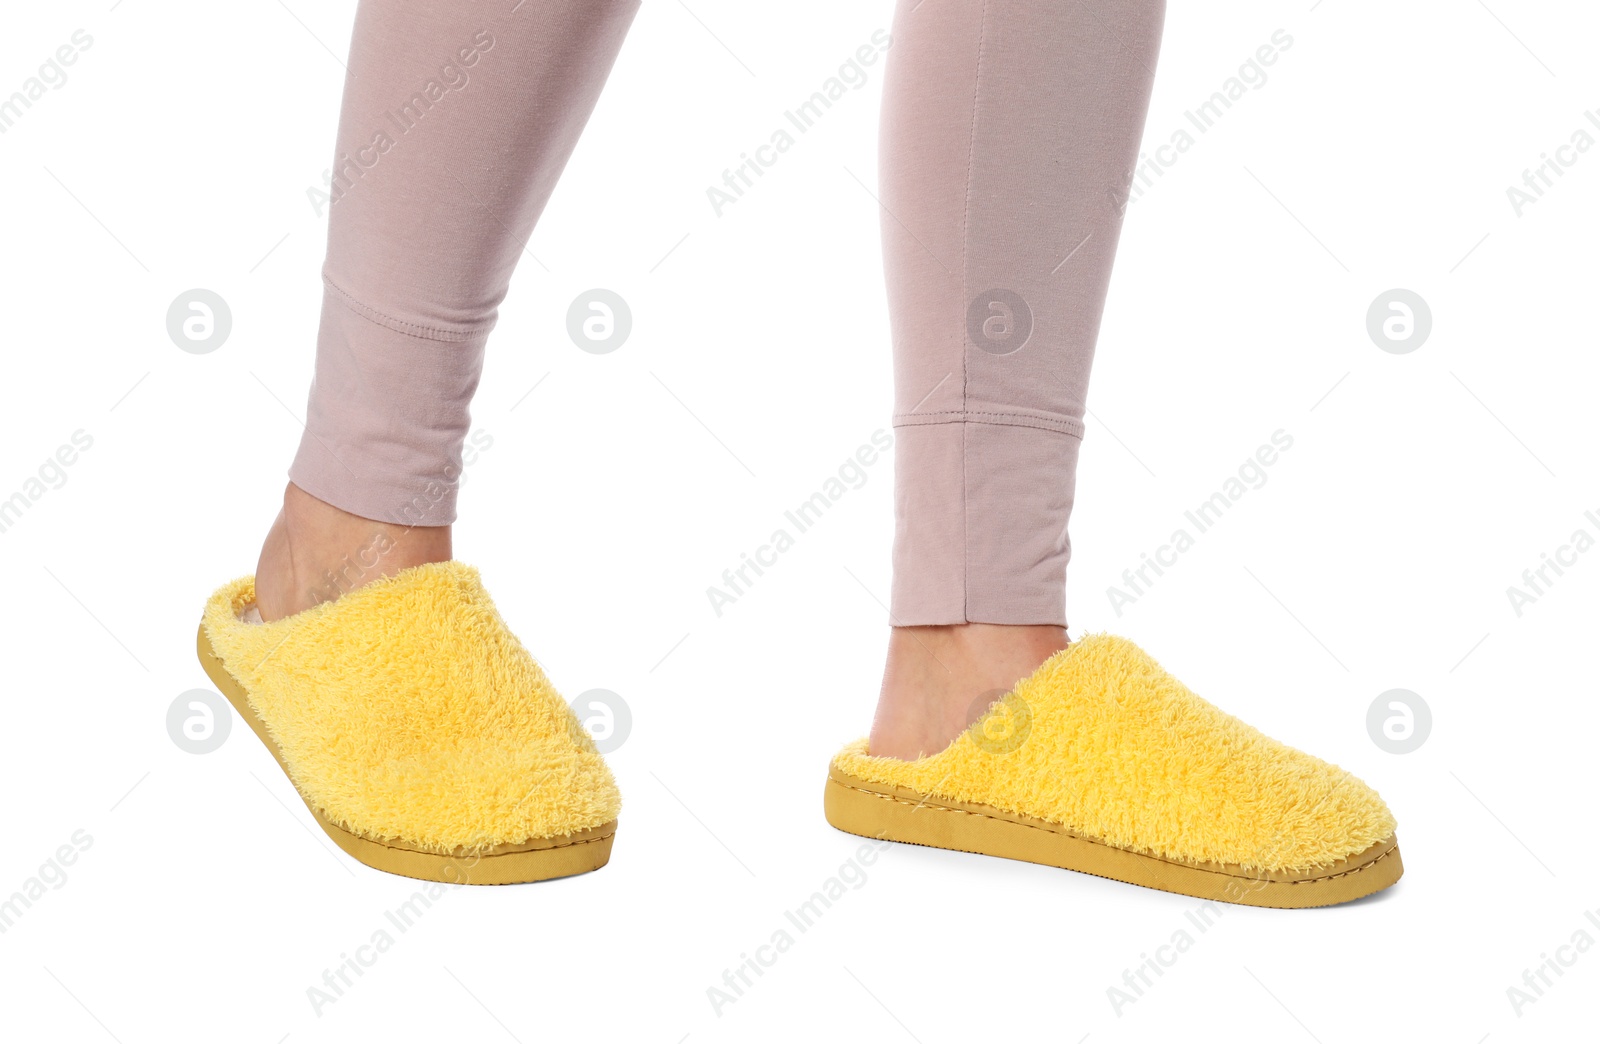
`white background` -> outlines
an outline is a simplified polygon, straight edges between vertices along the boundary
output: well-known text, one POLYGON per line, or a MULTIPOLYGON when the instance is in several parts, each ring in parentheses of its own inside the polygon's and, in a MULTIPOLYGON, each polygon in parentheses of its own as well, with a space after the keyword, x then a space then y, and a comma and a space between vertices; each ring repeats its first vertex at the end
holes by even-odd
POLYGON ((1278 28, 1294 46, 1129 213, 1097 357, 1073 526, 1071 630, 1126 633, 1212 702, 1374 784, 1397 812, 1408 874, 1378 899, 1300 914, 1232 907, 1137 1002, 1115 1012, 1106 991, 1181 928, 1198 901, 1031 865, 896 845, 736 1003, 716 1013, 706 994, 859 849, 820 813, 826 759, 869 725, 886 633, 892 466, 886 459, 720 619, 704 593, 890 418, 890 369, 874 198, 879 67, 720 219, 704 192, 891 18, 888 0, 788 4, 648 0, 530 250, 503 309, 473 421, 494 443, 469 472, 456 544, 565 694, 610 688, 632 707, 634 731, 611 759, 626 800, 612 864, 597 873, 535 886, 452 891, 319 1016, 306 993, 417 887, 335 856, 266 752, 241 724, 218 752, 196 757, 168 739, 165 712, 179 692, 206 685, 191 644, 202 601, 218 583, 251 570, 297 441, 312 362, 325 226, 305 197, 329 166, 353 2, 13 4, 0 37, 0 94, 9 94, 80 27, 95 43, 0 140, 6 326, 0 499, 16 491, 79 428, 94 444, 0 541, 6 686, 0 896, 20 887, 78 829, 93 845, 0 939, 0 1032, 13 1039, 276 1042, 465 1035, 485 1040, 1093 1040, 1197 1039, 1543 1041, 1594 1035, 1600 950, 1587 952, 1519 1017, 1506 990, 1583 927, 1599 942, 1593 767, 1600 734, 1593 663, 1600 552, 1591 552, 1518 617, 1505 592, 1600 509, 1595 461, 1597 148, 1519 217, 1505 193, 1600 108, 1592 49, 1600 19, 1587 4, 1348 0, 1173 5, 1145 142, 1159 145, 1278 28), (1145 596, 1118 616, 1104 593, 1281 427, 1294 449, 1145 596), (566 305, 596 285, 622 293, 636 317, 632 339, 611 356, 581 353, 565 335, 566 305), (192 286, 222 293, 234 313, 231 339, 209 356, 179 352, 164 326, 169 303, 192 286), (1380 352, 1364 328, 1369 304, 1397 286, 1429 302, 1434 330, 1413 354, 1380 352), (1414 754, 1386 754, 1367 734, 1368 705, 1397 686, 1427 701, 1434 730, 1414 754))

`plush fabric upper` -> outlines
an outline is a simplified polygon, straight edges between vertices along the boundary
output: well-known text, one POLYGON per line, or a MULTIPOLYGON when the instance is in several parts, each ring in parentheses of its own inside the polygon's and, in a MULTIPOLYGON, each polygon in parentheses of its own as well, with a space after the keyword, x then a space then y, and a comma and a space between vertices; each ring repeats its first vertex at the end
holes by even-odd
POLYGON ((849 745, 835 757, 836 767, 858 778, 1034 817, 1119 847, 1172 859, 1233 864, 1252 870, 1299 871, 1324 867, 1391 836, 1396 820, 1377 793, 1346 771, 1268 737, 1194 694, 1130 640, 1096 633, 1050 658, 944 751, 913 761, 869 756, 865 739, 849 745))
POLYGON ((207 603, 202 621, 210 641, 278 745, 295 784, 331 821, 372 838, 397 838, 432 851, 485 847, 573 833, 615 820, 621 803, 618 790, 592 739, 524 646, 510 633, 473 568, 454 561, 413 567, 292 616, 268 623, 248 623, 240 617, 254 602, 254 578, 242 578, 220 588, 207 603))

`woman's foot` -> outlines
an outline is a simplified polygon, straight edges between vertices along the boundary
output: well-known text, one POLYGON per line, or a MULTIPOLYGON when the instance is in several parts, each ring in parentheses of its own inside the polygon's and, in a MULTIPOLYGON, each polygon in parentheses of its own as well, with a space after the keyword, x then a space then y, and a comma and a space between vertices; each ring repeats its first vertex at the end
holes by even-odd
POLYGON ((370 582, 416 565, 452 559, 451 527, 417 527, 384 523, 353 515, 316 498, 291 483, 285 489, 283 507, 269 531, 261 553, 255 577, 256 606, 263 621, 274 621, 336 598, 370 582))
POLYGON ((943 626, 896 627, 892 629, 882 687, 868 745, 872 755, 912 760, 942 751, 982 714, 989 704, 1009 692, 1018 681, 1032 675, 1042 663, 1069 645, 1065 628, 1051 625, 1004 625, 973 623, 943 626))
MULTIPOLYGON (((475 569, 456 561, 411 567, 380 583, 365 583, 306 617, 254 624, 247 617, 257 595, 249 576, 222 585, 207 602, 196 647, 208 676, 278 760, 320 826, 346 853, 381 871, 448 883, 494 884, 538 880, 592 870, 607 862, 620 803, 616 783, 589 734, 524 645, 507 628, 475 569)), ((233 824, 241 857, 252 857, 259 839, 245 825, 233 824)))
MULTIPOLYGON (((914 722, 904 733, 926 728, 930 741, 885 751, 858 739, 835 755, 824 795, 829 823, 857 835, 1041 863, 1209 900, 1285 908, 1337 904, 1388 888, 1403 872, 1393 815, 1379 795, 1349 772, 1273 739, 1196 695, 1131 641, 1108 634, 1090 634, 1015 683, 982 724, 919 760, 884 755, 938 747, 937 721, 914 722)), ((951 653, 946 680, 987 661, 961 659, 983 640, 975 634, 931 641, 925 655, 951 653)), ((959 702, 954 686, 929 688, 931 715, 942 697, 946 716, 959 702)), ((982 685, 1004 675, 975 667, 969 677, 982 685)), ((1294 679, 1283 679, 1284 691, 1295 694, 1294 679)))

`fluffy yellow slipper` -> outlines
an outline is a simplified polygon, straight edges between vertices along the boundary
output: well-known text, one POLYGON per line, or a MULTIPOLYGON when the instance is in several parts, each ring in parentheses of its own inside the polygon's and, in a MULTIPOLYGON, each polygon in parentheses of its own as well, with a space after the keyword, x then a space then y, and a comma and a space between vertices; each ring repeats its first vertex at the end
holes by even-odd
POLYGON ((608 861, 620 803, 618 790, 591 737, 496 611, 475 569, 456 561, 414 567, 277 622, 253 622, 254 578, 226 583, 207 601, 198 635, 199 658, 209 676, 272 752, 321 827, 343 850, 369 866, 403 876, 456 883, 501 884, 564 876, 598 868, 608 861))
POLYGON ((1319 906, 1343 902, 1385 889, 1403 873, 1393 816, 1378 794, 1335 766, 1277 742, 1198 697, 1132 642, 1111 635, 1091 635, 1049 659, 943 751, 914 761, 870 756, 865 739, 846 746, 833 760, 825 790, 825 815, 835 827, 859 835, 1026 860, 1210 900, 1279 908, 1319 906))

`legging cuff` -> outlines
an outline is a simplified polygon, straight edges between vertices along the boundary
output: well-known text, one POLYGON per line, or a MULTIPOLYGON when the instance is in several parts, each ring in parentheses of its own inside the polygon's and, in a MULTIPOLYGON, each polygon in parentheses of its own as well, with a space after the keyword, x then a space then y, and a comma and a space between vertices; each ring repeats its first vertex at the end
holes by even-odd
POLYGON ((946 625, 968 623, 1065 625, 1065 572, 1071 549, 1067 531, 1081 431, 1070 433, 1045 426, 968 418, 954 422, 896 424, 896 529, 890 615, 893 626, 946 625))
POLYGON ((382 313, 361 305, 330 281, 325 287, 316 368, 303 435, 288 477, 305 492, 352 514, 393 524, 441 527, 454 522, 462 469, 462 450, 470 422, 468 404, 477 385, 485 341, 493 322, 479 324, 471 331, 453 330, 450 350, 442 353, 435 330, 406 331, 407 324, 381 321, 382 313))

